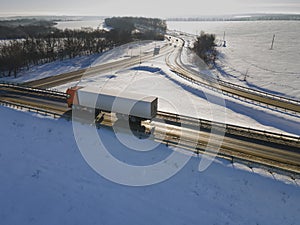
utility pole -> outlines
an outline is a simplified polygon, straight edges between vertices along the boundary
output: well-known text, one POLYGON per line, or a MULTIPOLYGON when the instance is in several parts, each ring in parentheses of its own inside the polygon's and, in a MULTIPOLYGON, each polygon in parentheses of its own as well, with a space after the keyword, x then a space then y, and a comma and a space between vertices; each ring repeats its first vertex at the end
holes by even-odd
POLYGON ((270 50, 273 50, 274 42, 275 38, 275 34, 274 33, 271 46, 270 50))
POLYGON ((244 81, 247 81, 248 74, 249 68, 248 68, 245 73, 244 76, 244 81))
POLYGON ((141 59, 141 41, 139 40, 140 54, 140 62, 139 63, 141 67, 141 62, 142 64, 141 59))
POLYGON ((225 32, 224 30, 223 41, 223 45, 221 46, 226 47, 225 33, 225 32))

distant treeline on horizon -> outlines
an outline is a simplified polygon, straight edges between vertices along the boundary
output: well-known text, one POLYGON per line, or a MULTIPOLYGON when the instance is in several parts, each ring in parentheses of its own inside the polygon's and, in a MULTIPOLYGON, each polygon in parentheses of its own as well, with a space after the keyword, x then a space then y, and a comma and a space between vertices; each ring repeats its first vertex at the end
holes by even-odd
POLYGON ((211 16, 191 17, 184 17, 172 18, 168 18, 167 21, 259 21, 280 20, 291 20, 300 21, 300 14, 250 14, 246 15, 240 15, 220 16, 211 16))
POLYGON ((25 19, 10 20, 0 21, 0 77, 11 76, 16 76, 21 71, 27 69, 28 71, 31 66, 40 65, 58 60, 70 59, 74 57, 101 53, 107 51, 116 47, 130 42, 142 40, 163 40, 167 29, 166 21, 159 19, 155 19, 138 17, 114 17, 105 19, 106 26, 110 26, 110 30, 100 29, 67 29, 61 30, 54 27, 55 22, 51 21, 23 18, 25 19))

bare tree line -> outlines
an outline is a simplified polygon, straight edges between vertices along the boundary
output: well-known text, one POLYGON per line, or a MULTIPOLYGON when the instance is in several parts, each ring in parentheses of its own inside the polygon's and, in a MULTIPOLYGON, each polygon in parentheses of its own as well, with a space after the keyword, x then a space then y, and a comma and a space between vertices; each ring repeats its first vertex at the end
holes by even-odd
POLYGON ((88 55, 102 52, 109 49, 118 44, 117 39, 113 36, 108 34, 108 32, 102 30, 90 32, 71 30, 65 30, 52 33, 42 37, 28 37, 24 39, 19 39, 2 41, 0 48, 0 76, 17 76, 17 74, 20 70, 25 68, 29 69, 30 66, 37 65, 58 60, 73 58, 77 56, 88 55))
POLYGON ((52 27, 52 22, 39 21, 35 20, 29 20, 3 21, 0 24, 0 38, 5 39, 0 42, 0 76, 16 76, 21 70, 28 69, 32 66, 46 63, 58 60, 73 58, 77 56, 89 55, 103 52, 117 46, 136 40, 163 40, 166 29, 165 21, 159 19, 137 18, 113 18, 105 21, 113 28, 109 31, 103 30, 85 31, 87 30, 71 30, 67 29, 63 31, 52 27))

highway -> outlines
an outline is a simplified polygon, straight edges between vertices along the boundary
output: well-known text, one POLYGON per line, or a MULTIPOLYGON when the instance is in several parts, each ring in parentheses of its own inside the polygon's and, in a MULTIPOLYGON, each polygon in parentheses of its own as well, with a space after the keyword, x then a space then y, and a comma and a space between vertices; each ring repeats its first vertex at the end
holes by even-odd
POLYGON ((233 159, 233 158, 250 161, 256 163, 299 173, 300 171, 300 149, 296 147, 291 147, 280 145, 276 145, 261 141, 246 139, 236 136, 226 135, 223 137, 219 137, 218 135, 203 131, 186 129, 187 128, 180 128, 172 125, 168 125, 154 122, 150 124, 155 127, 153 135, 154 140, 158 139, 166 143, 174 145, 197 153, 212 154, 218 154, 219 157, 223 157, 229 159, 233 159), (220 145, 208 141, 210 140, 221 140, 220 145))
POLYGON ((177 39, 182 41, 182 44, 178 47, 166 58, 166 62, 169 67, 175 72, 182 77, 194 83, 198 83, 198 84, 213 88, 223 92, 224 93, 240 97, 246 99, 264 104, 270 106, 294 112, 295 113, 300 113, 300 101, 292 99, 288 99, 283 97, 277 96, 267 93, 244 87, 213 78, 209 79, 197 72, 186 67, 182 62, 180 57, 182 52, 183 46, 183 42, 181 39, 177 39))
MULTIPOLYGON (((268 136, 262 131, 250 131, 249 129, 231 125, 224 125, 225 136, 216 134, 211 134, 209 129, 204 126, 200 126, 196 118, 187 118, 183 121, 174 121, 178 115, 166 114, 159 112, 157 118, 152 121, 143 123, 147 130, 153 130, 149 138, 159 142, 176 146, 197 153, 202 153, 212 155, 217 153, 219 157, 230 159, 237 159, 245 162, 258 163, 273 168, 277 168, 294 173, 300 174, 300 141, 299 137, 268 136), (189 126, 181 126, 181 123, 187 123, 189 126)), ((153 58, 153 52, 145 53, 139 57, 134 57, 81 70, 26 83, 29 88, 25 90, 19 87, 9 87, 4 85, 0 86, 0 101, 4 104, 11 103, 33 108, 66 117, 71 118, 71 111, 64 102, 66 97, 64 93, 50 93, 51 91, 33 88, 50 88, 73 81, 78 81, 84 76, 94 76, 98 73, 103 73, 139 64, 142 61, 146 61, 153 58)), ((162 55, 168 55, 166 61, 170 68, 178 74, 191 81, 212 87, 225 92, 255 101, 296 112, 300 112, 300 106, 288 100, 272 98, 255 93, 250 90, 245 90, 237 86, 225 84, 214 80, 207 80, 203 79, 196 73, 187 69, 180 62, 181 47, 171 45, 167 45, 162 48, 158 57, 162 55)), ((99 124, 107 126, 113 126, 116 121, 110 121, 111 116, 106 116, 104 120, 99 124)), ((211 124, 215 122, 210 121, 211 124)))
MULTIPOLYGON (((268 106, 290 111, 294 113, 300 113, 300 102, 295 100, 284 98, 241 86, 215 79, 205 79, 198 73, 188 68, 182 63, 180 58, 183 46, 182 40, 180 40, 170 45, 166 45, 160 49, 160 53, 157 57, 163 55, 167 55, 166 60, 167 65, 175 72, 182 77, 192 82, 207 86, 227 94, 233 95, 250 101, 254 101, 268 106)), ((70 82, 74 81, 78 81, 85 77, 92 76, 99 74, 107 73, 111 71, 129 67, 154 58, 152 51, 147 53, 144 53, 140 56, 134 56, 134 57, 100 65, 72 72, 62 74, 46 78, 30 82, 24 83, 23 85, 31 87, 50 88, 70 82)))
MULTIPOLYGON (((282 144, 282 137, 273 136, 273 140, 268 138, 264 139, 264 133, 259 134, 260 138, 250 136, 248 137, 238 132, 234 134, 226 129, 224 131, 224 135, 216 133, 211 133, 211 129, 207 129, 207 124, 205 127, 201 126, 195 118, 183 118, 180 122, 174 123, 174 118, 178 118, 178 116, 170 113, 158 112, 158 116, 151 121, 145 121, 142 123, 145 127, 147 131, 151 131, 151 135, 146 137, 152 140, 172 146, 175 146, 197 154, 217 155, 217 157, 225 158, 231 160, 237 160, 252 164, 257 164, 266 166, 271 169, 278 169, 290 172, 294 174, 300 174, 300 138, 292 136, 288 138, 294 141, 282 144)), ((50 98, 46 94, 42 95, 41 93, 23 94, 18 90, 15 92, 11 89, 4 88, 0 86, 0 103, 5 104, 16 104, 16 105, 35 109, 39 111, 51 113, 70 119, 72 118, 72 113, 65 103, 55 98, 50 98)), ((114 114, 104 113, 104 119, 101 121, 88 121, 83 117, 74 119, 91 124, 98 126, 107 126, 105 127, 119 126, 116 124, 124 124, 114 114)), ((235 127, 236 130, 243 129, 240 127, 235 127)), ((124 128, 116 128, 121 130, 124 128)), ((213 123, 211 120, 209 123, 213 123)), ((229 125, 224 126, 225 128, 229 125)))
POLYGON ((6 94, 0 92, 0 101, 10 103, 14 103, 22 105, 31 107, 37 109, 46 110, 50 112, 48 113, 53 113, 61 115, 63 115, 68 112, 71 111, 67 106, 65 102, 60 102, 59 100, 41 96, 28 95, 24 94, 22 95, 18 93, 13 93, 9 92, 5 93, 6 94))
POLYGON ((94 76, 98 74, 108 73, 112 71, 112 70, 116 70, 140 64, 140 62, 147 61, 160 56, 170 53, 174 49, 170 46, 165 44, 160 50, 160 54, 153 57, 153 51, 144 53, 140 56, 135 56, 131 58, 123 59, 118 61, 107 63, 76 71, 45 78, 34 81, 23 83, 23 85, 30 87, 46 88, 50 88, 74 81, 78 81, 85 77, 94 76))
MULTIPOLYGON (((226 136, 221 136, 217 134, 212 134, 209 130, 201 129, 198 127, 194 129, 187 128, 183 126, 172 125, 165 122, 170 122, 166 117, 164 121, 160 119, 155 118, 151 121, 144 121, 143 124, 146 128, 147 131, 151 131, 151 135, 146 137, 149 139, 154 141, 183 149, 196 154, 204 154, 212 156, 216 155, 218 157, 230 160, 237 160, 242 162, 246 162, 250 165, 263 165, 270 168, 276 168, 293 173, 300 174, 300 143, 298 140, 297 145, 292 147, 287 145, 277 144, 272 143, 255 139, 247 138, 237 135, 224 134, 226 136)), ((108 113, 104 113, 104 118, 100 124, 107 127, 114 127, 114 129, 123 132, 132 133, 124 127, 116 127, 124 123, 118 121, 117 117, 108 113)))

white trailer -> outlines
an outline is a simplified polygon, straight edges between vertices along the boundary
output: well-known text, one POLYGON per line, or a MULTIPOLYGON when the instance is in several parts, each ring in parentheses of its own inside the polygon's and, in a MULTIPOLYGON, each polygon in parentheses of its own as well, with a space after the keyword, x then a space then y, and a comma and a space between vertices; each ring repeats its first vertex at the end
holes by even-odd
POLYGON ((96 109, 103 111, 112 112, 119 114, 127 115, 137 117, 143 119, 151 119, 155 117, 157 112, 157 107, 158 101, 157 97, 148 96, 131 92, 121 92, 113 90, 99 88, 91 86, 87 86, 79 89, 77 89, 77 104, 81 107, 96 109))

